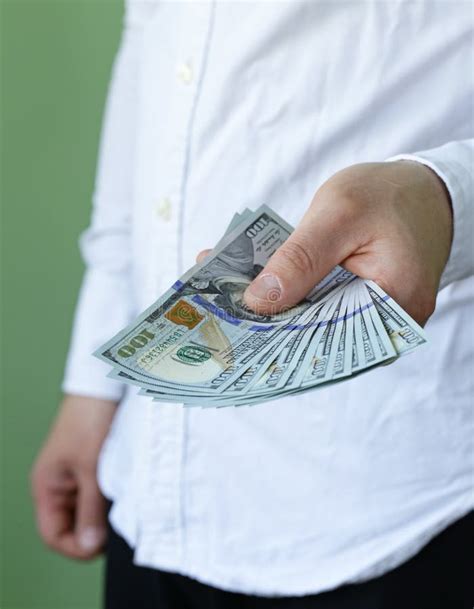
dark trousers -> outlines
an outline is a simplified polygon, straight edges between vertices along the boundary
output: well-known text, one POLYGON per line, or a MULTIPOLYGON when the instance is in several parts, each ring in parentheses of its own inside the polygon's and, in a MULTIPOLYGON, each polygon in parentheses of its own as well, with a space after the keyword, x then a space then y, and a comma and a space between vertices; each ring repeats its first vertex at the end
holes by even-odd
POLYGON ((332 591, 301 597, 266 598, 227 592, 198 582, 180 575, 147 568, 134 566, 132 562, 133 552, 124 541, 111 529, 108 541, 105 586, 105 609, 474 609, 474 568, 473 553, 474 531, 474 511, 450 526, 430 542, 414 557, 399 567, 379 577, 363 583, 342 586, 332 591))

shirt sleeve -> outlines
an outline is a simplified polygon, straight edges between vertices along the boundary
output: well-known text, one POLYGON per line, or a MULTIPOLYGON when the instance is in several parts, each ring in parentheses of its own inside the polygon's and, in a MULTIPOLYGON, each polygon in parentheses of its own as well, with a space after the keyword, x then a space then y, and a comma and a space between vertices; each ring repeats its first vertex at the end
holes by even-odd
POLYGON ((138 59, 140 26, 126 18, 120 47, 114 63, 105 111, 101 140, 90 227, 80 237, 79 245, 86 268, 76 309, 71 340, 62 387, 64 392, 120 401, 124 386, 106 376, 110 368, 92 355, 93 351, 126 325, 130 320, 130 295, 129 286, 131 259, 131 204, 136 111, 138 92, 138 59))
POLYGON ((389 161, 404 160, 411 160, 424 164, 430 168, 444 181, 451 198, 453 214, 453 239, 449 258, 441 278, 440 289, 458 280, 465 278, 474 274, 474 139, 451 142, 437 148, 412 154, 403 154, 392 157, 389 161))

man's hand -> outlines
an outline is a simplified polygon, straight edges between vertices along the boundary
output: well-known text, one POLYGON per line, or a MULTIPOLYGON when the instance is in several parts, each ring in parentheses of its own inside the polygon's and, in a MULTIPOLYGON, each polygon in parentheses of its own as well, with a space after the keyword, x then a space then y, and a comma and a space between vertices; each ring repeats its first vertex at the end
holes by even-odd
POLYGON ((297 303, 335 266, 340 264, 360 277, 374 280, 388 293, 420 324, 424 324, 433 312, 440 279, 449 255, 452 236, 452 216, 449 196, 443 182, 428 168, 416 162, 399 161, 388 163, 373 163, 354 165, 335 174, 317 191, 309 208, 296 230, 271 258, 266 267, 246 290, 245 299, 248 306, 257 312, 274 313, 297 303))
POLYGON ((31 477, 38 529, 43 541, 53 549, 67 556, 80 559, 89 559, 101 553, 106 537, 106 524, 105 501, 97 485, 96 476, 97 459, 101 446, 110 426, 116 407, 114 402, 70 395, 65 397, 61 409, 50 433, 33 467, 31 477))

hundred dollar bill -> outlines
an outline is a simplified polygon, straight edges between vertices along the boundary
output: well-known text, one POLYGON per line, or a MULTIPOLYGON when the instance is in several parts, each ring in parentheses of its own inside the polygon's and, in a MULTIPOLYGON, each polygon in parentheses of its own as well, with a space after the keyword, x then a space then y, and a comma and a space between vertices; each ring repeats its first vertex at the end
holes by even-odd
MULTIPOLYGON (((283 341, 278 345, 277 354, 272 353, 270 358, 265 362, 259 362, 261 369, 254 370, 250 380, 245 379, 247 372, 239 379, 225 393, 225 401, 229 401, 241 403, 247 403, 268 394, 273 394, 277 395, 282 393, 282 389, 277 386, 285 371, 294 369, 298 364, 298 354, 304 344, 308 343, 312 334, 319 325, 324 325, 329 319, 326 312, 332 310, 330 303, 320 304, 315 312, 311 310, 303 315, 298 324, 294 324, 283 341)), ((285 385, 285 391, 289 390, 285 385)))
POLYGON ((339 268, 302 303, 289 311, 275 315, 260 315, 246 308, 242 297, 246 288, 262 269, 276 249, 288 238, 292 228, 269 209, 264 206, 240 223, 213 251, 206 260, 192 268, 134 322, 99 349, 95 355, 136 380, 174 389, 178 392, 187 389, 213 394, 221 392, 262 356, 271 343, 283 336, 296 318, 320 299, 329 298, 332 289, 336 289, 348 274, 339 268))
POLYGON ((369 280, 365 282, 369 296, 373 302, 383 325, 398 355, 405 355, 427 341, 425 332, 416 321, 412 319, 406 311, 401 307, 374 282, 369 280))
POLYGON ((205 260, 192 268, 136 320, 97 351, 95 355, 114 366, 110 377, 140 387, 140 393, 162 402, 183 403, 188 406, 215 407, 251 405, 310 390, 360 373, 376 365, 389 363, 399 356, 409 352, 426 341, 424 331, 375 283, 358 278, 338 266, 321 280, 299 305, 276 315, 259 315, 245 306, 243 298, 245 290, 291 233, 293 228, 265 205, 254 212, 246 209, 234 215, 225 233, 205 260))
POLYGON ((214 248, 219 248, 221 244, 225 237, 238 227, 248 216, 252 214, 251 210, 246 208, 241 212, 235 213, 225 231, 222 237, 215 246, 214 248))
MULTIPOLYGON (((292 323, 288 333, 271 351, 265 359, 261 359, 253 368, 250 375, 248 370, 244 375, 245 379, 238 379, 235 383, 241 393, 255 395, 262 392, 266 393, 273 389, 279 390, 286 386, 290 378, 294 378, 301 362, 301 356, 317 328, 328 322, 328 313, 334 305, 337 297, 343 290, 349 279, 346 272, 339 274, 339 281, 333 284, 330 295, 325 292, 327 286, 324 281, 319 284, 321 289, 320 294, 325 293, 324 299, 320 297, 315 305, 307 310, 301 317, 298 323, 292 323)), ((233 387, 229 387, 230 395, 233 387)))
POLYGON ((369 337, 370 347, 365 346, 364 351, 367 366, 384 362, 396 356, 397 353, 382 323, 377 310, 368 292, 364 281, 358 280, 360 286, 359 293, 359 297, 362 313, 362 323, 365 324, 366 330, 369 337), (375 361, 371 358, 375 356, 375 361))
POLYGON ((291 333, 282 344, 277 358, 269 360, 266 366, 262 366, 260 371, 243 387, 241 402, 248 400, 252 401, 264 395, 271 394, 280 395, 294 389, 293 382, 302 362, 306 347, 318 328, 324 328, 330 319, 335 305, 334 299, 340 290, 336 288, 332 298, 323 302, 315 312, 308 316, 297 326, 293 326, 293 330, 298 330, 291 333))
MULTIPOLYGON (((281 337, 271 341, 264 352, 262 357, 240 375, 237 379, 232 382, 227 384, 224 391, 219 393, 219 398, 206 395, 206 399, 209 406, 213 406, 216 399, 218 399, 221 405, 235 403, 247 403, 257 395, 261 395, 261 391, 251 392, 248 397, 245 390, 250 379, 259 372, 260 368, 265 371, 268 367, 267 359, 270 363, 274 356, 275 351, 277 352, 291 340, 294 336, 298 336, 308 327, 315 324, 310 323, 314 317, 313 310, 310 309, 296 318, 292 324, 285 326, 281 337)), ((184 401, 189 405, 195 403, 202 404, 204 396, 194 396, 186 395, 184 401)), ((318 304, 316 308, 319 312, 324 308, 325 304, 318 304)))
POLYGON ((340 314, 343 306, 344 295, 339 298, 337 303, 333 310, 331 318, 325 328, 319 339, 313 339, 309 348, 307 357, 309 364, 301 378, 300 385, 304 387, 310 384, 315 385, 330 379, 330 361, 335 358, 335 354, 334 344, 337 348, 339 337, 342 331, 342 325, 343 319, 340 314))
POLYGON ((315 347, 321 341, 325 341, 328 331, 329 326, 334 316, 334 312, 338 306, 342 297, 340 289, 338 290, 334 297, 327 301, 311 331, 305 334, 303 338, 295 347, 293 355, 294 363, 285 367, 277 383, 276 388, 280 391, 294 389, 300 386, 304 378, 308 368, 311 364, 315 347))
POLYGON ((272 341, 271 346, 260 358, 226 389, 226 395, 229 399, 250 391, 279 355, 291 343, 297 338, 302 337, 307 328, 311 327, 311 321, 317 317, 324 305, 320 303, 306 311, 296 320, 292 322, 291 327, 287 326, 285 333, 282 334, 280 340, 272 341))
POLYGON ((343 326, 338 345, 332 373, 332 379, 336 380, 349 375, 352 373, 352 358, 354 339, 355 294, 356 288, 353 281, 347 289, 347 299, 343 326))

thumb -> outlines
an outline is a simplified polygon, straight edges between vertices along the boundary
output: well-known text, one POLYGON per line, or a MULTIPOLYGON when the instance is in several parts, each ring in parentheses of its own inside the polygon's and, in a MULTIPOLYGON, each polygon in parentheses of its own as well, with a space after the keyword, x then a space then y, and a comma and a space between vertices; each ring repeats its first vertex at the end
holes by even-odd
POLYGON ((271 257, 266 266, 252 283, 248 287, 244 295, 245 304, 258 313, 275 314, 297 304, 304 298, 321 279, 348 256, 353 248, 345 228, 348 224, 343 221, 334 205, 332 209, 317 209, 314 203, 301 222, 289 238, 271 257))
POLYGON ((100 491, 94 474, 83 474, 79 482, 79 491, 77 507, 76 532, 76 538, 79 548, 88 556, 92 556, 101 550, 106 540, 106 505, 105 500, 100 491))

